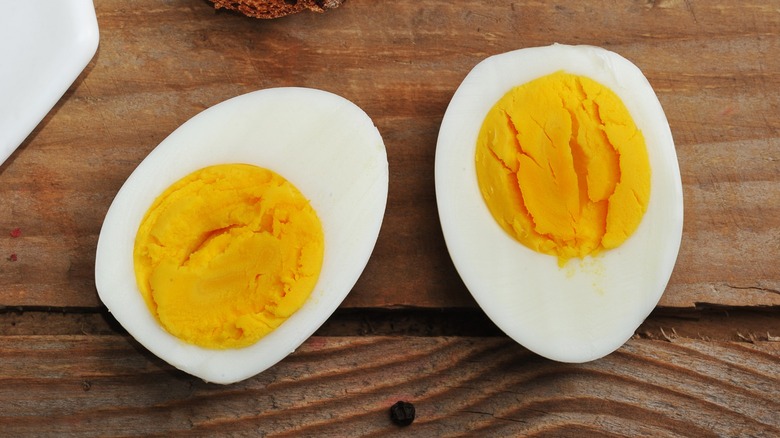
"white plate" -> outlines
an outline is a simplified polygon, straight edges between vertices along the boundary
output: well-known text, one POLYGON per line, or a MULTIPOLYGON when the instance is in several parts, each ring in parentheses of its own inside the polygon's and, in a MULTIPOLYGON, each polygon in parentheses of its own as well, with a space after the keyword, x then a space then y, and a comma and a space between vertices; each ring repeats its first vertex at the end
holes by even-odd
POLYGON ((67 90, 93 57, 97 49, 99 38, 98 25, 92 0, 0 0, 0 164, 2 164, 40 122, 67 90))

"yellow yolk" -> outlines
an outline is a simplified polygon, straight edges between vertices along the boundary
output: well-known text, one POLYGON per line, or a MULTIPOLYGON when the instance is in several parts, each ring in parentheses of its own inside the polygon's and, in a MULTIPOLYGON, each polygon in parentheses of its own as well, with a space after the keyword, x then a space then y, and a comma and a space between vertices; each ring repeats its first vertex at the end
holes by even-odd
POLYGON ((644 138, 619 97, 608 88, 586 77, 558 72, 513 88, 496 103, 486 116, 479 134, 475 157, 478 182, 483 197, 491 213, 505 231, 533 250, 558 257, 561 266, 571 258, 597 254, 600 250, 618 247, 636 230, 647 208, 650 194, 650 167, 644 138))
POLYGON ((302 306, 315 286, 323 262, 324 236, 319 219, 307 200, 290 182, 270 170, 246 164, 230 164, 207 167, 196 171, 176 182, 154 201, 143 220, 136 235, 134 254, 136 281, 149 309, 168 332, 187 342, 207 348, 238 348, 251 345, 276 328, 302 306))

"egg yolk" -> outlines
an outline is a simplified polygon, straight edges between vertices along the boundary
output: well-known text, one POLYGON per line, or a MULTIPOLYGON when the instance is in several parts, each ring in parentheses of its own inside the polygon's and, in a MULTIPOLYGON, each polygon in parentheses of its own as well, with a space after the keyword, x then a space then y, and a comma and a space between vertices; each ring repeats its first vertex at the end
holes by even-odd
POLYGON ((253 344, 279 326, 302 306, 313 290, 321 269, 324 251, 324 239, 321 222, 305 197, 287 180, 270 170, 246 164, 227 164, 202 168, 177 181, 156 199, 143 219, 136 236, 134 254, 136 281, 149 309, 167 331, 185 341, 202 347, 218 349, 243 347, 253 344))
POLYGON ((492 215, 502 228, 524 245, 536 251, 557 257, 561 267, 571 258, 597 254, 603 250, 618 247, 636 230, 647 208, 650 194, 650 167, 644 137, 619 97, 607 87, 586 77, 558 71, 513 88, 496 103, 486 116, 478 137, 475 160, 479 189, 492 215))

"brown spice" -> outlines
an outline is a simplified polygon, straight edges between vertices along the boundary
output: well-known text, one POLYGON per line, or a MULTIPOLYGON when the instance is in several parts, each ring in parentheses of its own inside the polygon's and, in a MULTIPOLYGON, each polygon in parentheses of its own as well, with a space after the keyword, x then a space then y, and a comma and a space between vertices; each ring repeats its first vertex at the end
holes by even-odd
POLYGON ((257 18, 268 19, 277 18, 308 10, 316 12, 324 12, 339 6, 346 0, 211 0, 216 9, 227 9, 240 12, 248 16, 257 18))

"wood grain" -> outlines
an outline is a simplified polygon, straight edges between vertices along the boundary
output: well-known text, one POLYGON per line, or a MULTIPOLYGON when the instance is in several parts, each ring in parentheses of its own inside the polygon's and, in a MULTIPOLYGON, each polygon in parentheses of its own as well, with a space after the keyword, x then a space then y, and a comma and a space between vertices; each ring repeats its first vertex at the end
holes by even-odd
POLYGON ((451 95, 470 68, 486 56, 518 48, 554 43, 596 44, 619 52, 641 67, 655 88, 666 111, 677 144, 685 196, 685 227, 679 260, 661 306, 688 308, 702 304, 734 306, 780 306, 780 106, 780 18, 777 1, 614 1, 594 0, 565 5, 542 1, 457 3, 442 0, 377 2, 355 0, 327 14, 303 14, 272 21, 254 20, 228 13, 215 13, 206 0, 97 0, 96 4, 102 39, 95 59, 53 110, 0 171, 0 306, 99 307, 93 277, 95 246, 104 215, 120 185, 150 150, 184 121, 209 106, 242 93, 274 86, 308 86, 335 92, 357 103, 374 119, 386 142, 390 166, 390 194, 384 224, 372 259, 344 306, 349 308, 470 307, 475 305, 450 262, 438 223, 433 180, 433 164, 438 126, 451 95), (24 234, 11 239, 9 231, 18 227, 24 234))
POLYGON ((80 436, 228 434, 262 436, 343 436, 345 431, 366 436, 546 435, 567 436, 777 436, 780 432, 778 392, 780 385, 780 342, 761 342, 755 344, 682 340, 676 342, 632 340, 616 353, 598 361, 580 365, 554 363, 535 356, 505 338, 314 337, 281 363, 256 377, 230 387, 208 384, 171 369, 125 336, 8 336, 0 339, 0 429, 11 435, 59 436, 76 431, 80 436), (389 422, 388 407, 401 398, 416 404, 417 420, 404 430, 389 422))

